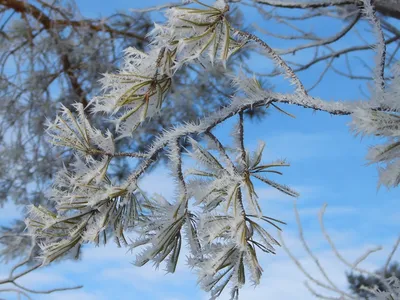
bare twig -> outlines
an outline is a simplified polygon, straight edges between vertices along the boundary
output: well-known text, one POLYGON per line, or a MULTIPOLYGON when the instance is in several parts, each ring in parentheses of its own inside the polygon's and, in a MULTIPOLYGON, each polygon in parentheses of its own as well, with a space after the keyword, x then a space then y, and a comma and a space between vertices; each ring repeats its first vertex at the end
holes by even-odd
MULTIPOLYGON (((288 248, 280 232, 278 232, 283 248, 305 277, 318 286, 331 292, 333 292, 339 296, 328 296, 317 292, 310 286, 308 282, 304 283, 312 295, 319 299, 340 300, 358 299, 358 298, 344 290, 336 286, 329 277, 327 273, 309 247, 304 236, 301 222, 298 210, 294 200, 294 209, 301 242, 307 253, 317 266, 324 279, 329 284, 326 284, 310 274, 288 248)), ((324 213, 327 205, 325 203, 319 214, 319 219, 322 233, 328 242, 336 257, 351 270, 373 277, 381 282, 390 293, 393 293, 392 287, 387 283, 384 276, 387 274, 385 272, 382 277, 380 274, 358 267, 359 264, 366 259, 369 255, 382 249, 382 247, 376 247, 368 250, 362 255, 352 264, 345 259, 340 253, 333 242, 330 236, 327 232, 324 225, 323 220, 324 213)), ((400 242, 400 237, 396 242, 391 253, 390 253, 387 261, 385 265, 385 271, 392 257, 400 242)))
POLYGON ((297 87, 297 91, 307 96, 307 92, 302 83, 290 66, 266 43, 262 40, 253 34, 245 32, 238 30, 234 31, 239 35, 245 38, 245 39, 253 41, 260 45, 275 62, 276 63, 278 67, 283 69, 287 75, 296 86, 297 87))
POLYGON ((21 284, 17 283, 18 279, 34 271, 39 268, 43 264, 37 263, 30 266, 23 271, 15 275, 16 270, 27 264, 32 262, 34 250, 36 246, 34 238, 32 240, 31 247, 26 258, 22 262, 18 263, 12 267, 9 273, 9 276, 5 279, 0 280, 0 286, 2 285, 11 284, 17 288, 6 288, 0 289, 0 293, 3 292, 13 292, 18 295, 22 295, 31 300, 30 294, 49 294, 61 291, 74 290, 82 288, 82 285, 77 286, 56 288, 45 290, 40 290, 29 288, 21 284))
POLYGON ((388 268, 392 258, 393 258, 394 253, 396 252, 400 244, 400 236, 399 236, 396 241, 385 263, 384 268, 384 274, 387 274, 388 272, 388 268))

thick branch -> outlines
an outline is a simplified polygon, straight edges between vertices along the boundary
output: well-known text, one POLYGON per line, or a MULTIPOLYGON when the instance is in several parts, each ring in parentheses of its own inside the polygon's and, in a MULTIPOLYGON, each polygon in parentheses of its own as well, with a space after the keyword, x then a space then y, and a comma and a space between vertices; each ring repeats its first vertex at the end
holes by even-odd
POLYGON ((111 34, 121 35, 137 39, 142 41, 146 41, 145 37, 132 32, 125 31, 121 31, 113 28, 106 24, 96 24, 96 22, 89 20, 53 20, 42 11, 35 6, 24 1, 16 0, 0 0, 0 5, 4 5, 4 6, 22 14, 22 13, 30 15, 33 17, 47 29, 50 29, 54 27, 66 26, 81 27, 87 27, 95 31, 113 33, 111 34))
MULTIPOLYGON (((138 39, 144 41, 145 38, 132 32, 124 31, 120 31, 112 28, 106 24, 96 24, 95 22, 86 20, 79 21, 66 19, 64 20, 54 20, 47 15, 41 10, 35 6, 24 1, 16 0, 0 0, 0 4, 23 15, 30 15, 35 19, 48 31, 50 35, 54 37, 56 44, 59 37, 52 30, 53 28, 62 26, 83 27, 87 27, 93 30, 107 32, 114 35, 122 35, 138 39)), ((86 93, 83 89, 77 77, 73 71, 73 67, 67 53, 59 53, 62 67, 73 89, 83 105, 86 107, 88 103, 86 97, 86 93)))
MULTIPOLYGON (((354 5, 363 6, 363 1, 353 0, 315 1, 305 2, 300 1, 290 2, 286 1, 264 0, 252 0, 256 3, 275 7, 293 9, 313 9, 331 7, 337 6, 354 5)), ((379 1, 375 1, 376 10, 383 15, 395 18, 400 19, 400 0, 381 0, 379 1)))
POLYGON ((70 61, 67 54, 62 54, 61 56, 61 60, 64 72, 66 73, 69 79, 71 85, 84 107, 86 107, 88 104, 85 93, 80 84, 72 69, 70 61))
POLYGON ((294 2, 283 1, 267 0, 254 0, 254 2, 271 6, 283 8, 298 9, 299 9, 321 8, 335 6, 339 6, 355 4, 362 4, 362 1, 346 0, 326 1, 300 2, 302 1, 294 2))
POLYGON ((158 137, 146 153, 147 157, 133 174, 128 177, 127 182, 128 185, 136 182, 141 175, 153 164, 158 154, 171 140, 175 140, 182 137, 197 134, 202 134, 209 131, 219 124, 233 116, 248 109, 264 106, 274 102, 292 104, 315 110, 324 111, 334 115, 350 115, 358 103, 354 103, 326 102, 320 99, 309 96, 299 97, 299 95, 287 94, 268 93, 264 98, 259 100, 245 99, 234 101, 229 105, 203 119, 197 124, 187 124, 176 127, 158 137))

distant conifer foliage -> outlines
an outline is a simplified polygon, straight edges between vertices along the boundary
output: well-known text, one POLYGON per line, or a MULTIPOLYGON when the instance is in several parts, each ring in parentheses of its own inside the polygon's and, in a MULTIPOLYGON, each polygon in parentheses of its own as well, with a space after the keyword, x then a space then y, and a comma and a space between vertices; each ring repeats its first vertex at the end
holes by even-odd
MULTIPOLYGON (((377 288, 382 292, 388 292, 386 286, 377 279, 373 277, 360 274, 349 273, 347 275, 347 279, 350 285, 350 289, 351 289, 353 293, 365 299, 373 298, 374 294, 370 291, 360 288, 364 286, 371 289, 377 288)), ((385 272, 382 270, 377 271, 378 274, 383 275, 388 279, 394 276, 400 279, 400 267, 398 263, 394 262, 389 267, 385 272)))

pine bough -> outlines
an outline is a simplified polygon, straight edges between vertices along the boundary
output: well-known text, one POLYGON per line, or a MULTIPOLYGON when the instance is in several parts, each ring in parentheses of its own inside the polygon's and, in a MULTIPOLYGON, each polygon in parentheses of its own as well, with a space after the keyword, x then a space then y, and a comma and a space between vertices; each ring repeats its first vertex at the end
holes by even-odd
POLYGON ((236 299, 248 276, 255 285, 259 283, 263 271, 258 259, 260 252, 275 253, 278 242, 265 228, 265 224, 277 228, 284 222, 262 214, 253 181, 260 181, 290 196, 297 197, 298 193, 274 179, 288 163, 280 160, 267 163, 262 160, 264 142, 253 152, 245 148, 243 112, 254 107, 274 108, 284 112, 277 104, 286 103, 327 112, 334 115, 353 115, 353 129, 358 133, 380 135, 390 138, 388 144, 372 148, 369 158, 373 161, 387 164, 381 171, 380 183, 389 186, 396 186, 400 183, 399 160, 400 143, 399 138, 399 70, 395 70, 395 78, 389 87, 385 87, 384 77, 385 49, 384 38, 371 4, 365 0, 364 13, 373 24, 377 38, 377 64, 372 99, 366 102, 328 102, 309 96, 298 77, 279 55, 265 42, 253 35, 232 27, 227 18, 230 9, 226 1, 218 0, 212 7, 194 0, 197 7, 177 7, 166 10, 166 24, 156 25, 149 37, 151 41, 146 53, 133 48, 126 49, 124 64, 118 73, 105 75, 102 81, 104 93, 92 100, 88 108, 76 103, 73 112, 64 106, 55 121, 48 124, 48 132, 52 143, 75 151, 75 161, 58 173, 49 196, 56 204, 56 213, 41 206, 31 206, 26 223, 31 234, 38 240, 42 250, 43 264, 47 264, 88 242, 99 243, 107 240, 107 232, 111 228, 116 242, 129 247, 142 249, 135 262, 141 266, 151 261, 158 265, 164 261, 168 272, 175 272, 183 242, 187 243, 191 252, 188 262, 196 271, 202 288, 211 292, 211 299, 217 298, 228 284, 231 289, 232 299, 236 299), (115 148, 115 139, 134 138, 136 127, 145 125, 146 120, 162 112, 163 104, 173 84, 174 76, 184 64, 200 64, 206 71, 217 65, 225 65, 230 57, 251 43, 258 45, 296 88, 293 94, 280 94, 264 89, 255 78, 249 78, 239 71, 235 74, 228 74, 237 90, 229 105, 194 123, 177 125, 161 134, 145 153, 120 153, 115 148), (176 197, 168 200, 157 194, 150 198, 140 188, 140 178, 153 165, 161 151, 167 151, 170 169, 176 185, 176 197), (108 171, 112 160, 127 156, 138 160, 138 167, 121 183, 117 184, 108 171), (224 146, 211 130, 230 117, 237 117, 237 124, 232 132, 234 147, 224 146), (102 132, 91 125, 86 114, 89 110, 93 115, 106 114, 115 125, 115 131, 102 132), (182 160, 182 142, 189 142, 191 150, 185 150, 196 163, 196 168, 184 168, 182 160), (137 234, 137 240, 128 241, 123 232, 134 230, 137 234))

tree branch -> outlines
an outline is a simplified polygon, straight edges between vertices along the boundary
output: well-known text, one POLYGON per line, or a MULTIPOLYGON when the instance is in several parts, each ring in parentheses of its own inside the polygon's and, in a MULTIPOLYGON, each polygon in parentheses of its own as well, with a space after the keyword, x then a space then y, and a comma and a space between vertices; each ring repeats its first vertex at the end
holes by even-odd
POLYGON ((111 27, 107 24, 96 24, 96 21, 90 20, 56 20, 52 19, 48 16, 42 11, 35 6, 24 1, 16 0, 0 0, 0 4, 17 12, 31 15, 33 17, 47 29, 50 29, 54 27, 67 26, 78 27, 87 27, 95 31, 99 31, 111 33, 117 35, 121 35, 126 36, 137 39, 143 41, 148 41, 145 37, 131 32, 123 31, 118 30, 111 27))

